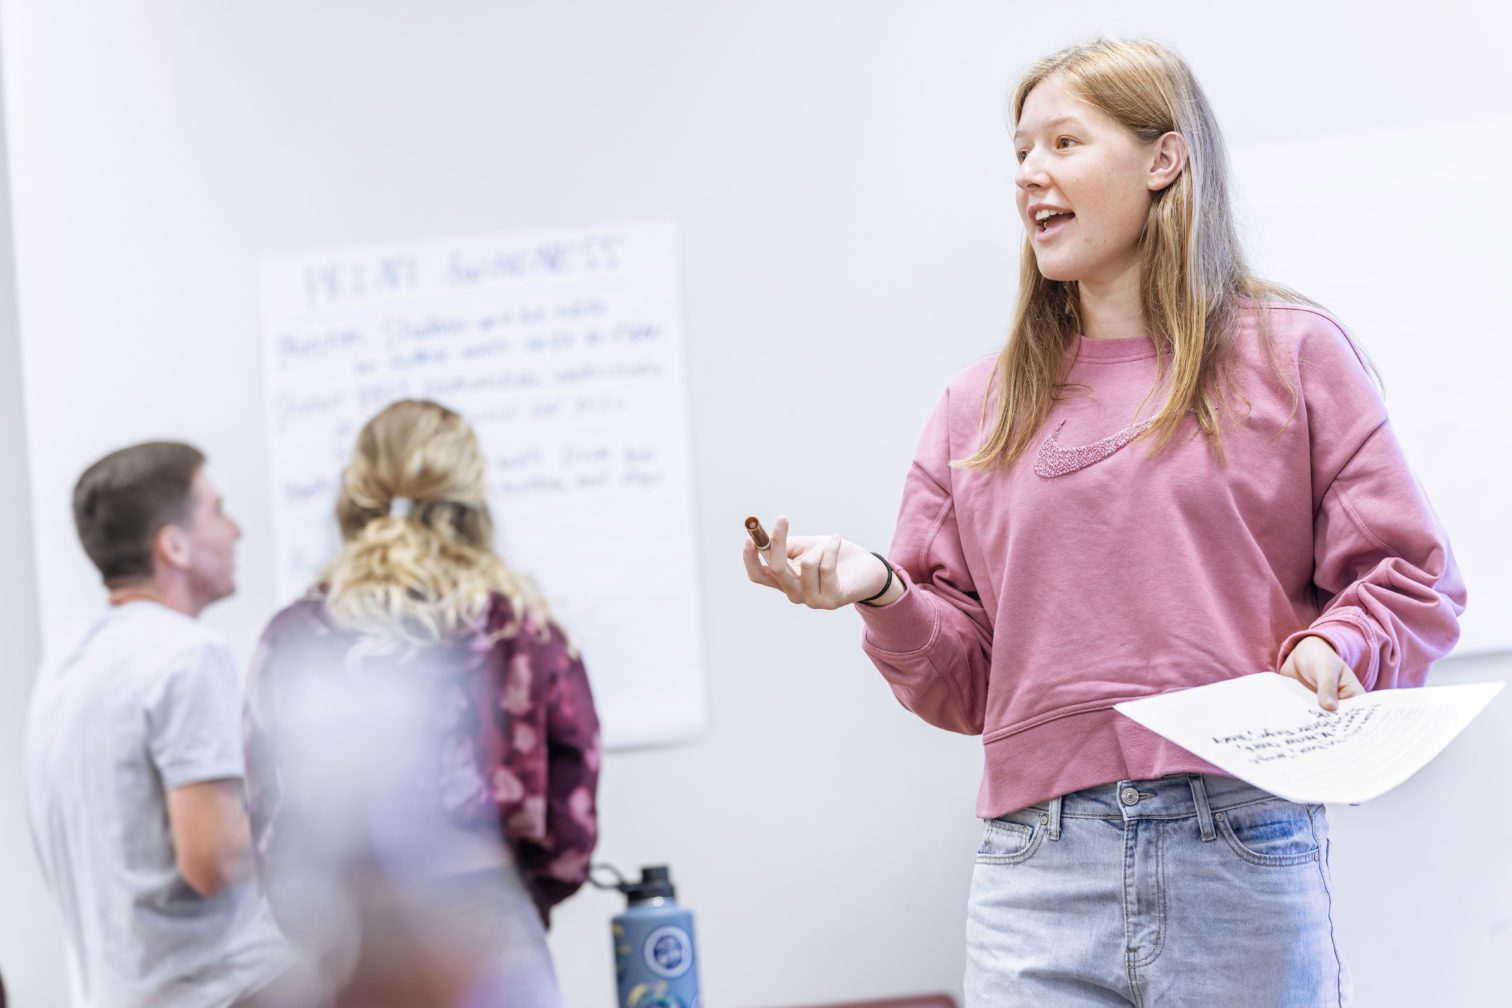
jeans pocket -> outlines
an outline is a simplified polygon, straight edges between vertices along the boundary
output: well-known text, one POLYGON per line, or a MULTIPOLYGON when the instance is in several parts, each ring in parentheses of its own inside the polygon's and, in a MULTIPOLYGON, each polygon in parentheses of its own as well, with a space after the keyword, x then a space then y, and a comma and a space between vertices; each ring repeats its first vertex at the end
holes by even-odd
POLYGON ((1016 814, 985 821, 983 834, 976 858, 978 864, 991 865, 1001 865, 1021 863, 1033 855, 1043 840, 1044 830, 1037 810, 1028 810, 1034 824, 1016 821, 1023 814, 1016 814))
POLYGON ((1319 837, 1314 822, 1314 809, 1321 811, 1321 806, 1305 806, 1277 798, 1215 812, 1213 819, 1216 829, 1236 855, 1250 864, 1266 867, 1286 867, 1317 861, 1320 857, 1319 837))

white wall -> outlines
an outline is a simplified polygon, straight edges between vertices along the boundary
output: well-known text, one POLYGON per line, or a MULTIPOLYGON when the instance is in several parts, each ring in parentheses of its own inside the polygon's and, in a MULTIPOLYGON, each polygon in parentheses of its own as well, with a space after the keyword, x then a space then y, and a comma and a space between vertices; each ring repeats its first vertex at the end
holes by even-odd
MULTIPOLYGON (((1512 763, 1512 690, 1504 689, 1493 706, 1436 760, 1394 792, 1360 807, 1329 807, 1336 896, 1336 920, 1344 953, 1356 975, 1357 1003, 1362 1006, 1454 1006, 1458 1008, 1487 1008, 1506 1004, 1505 965, 1512 950, 1512 807, 1488 798, 1512 763)), ((1512 681, 1512 663, 1505 655, 1448 660, 1435 668, 1434 683, 1512 681)))
MULTIPOLYGON (((38 600, 48 636, 98 595, 67 521, 67 489, 82 466, 108 448, 149 436, 187 436, 201 444, 246 534, 241 593, 209 614, 244 655, 273 604, 256 308, 259 259, 311 246, 670 216, 681 223, 711 732, 699 744, 663 751, 613 754, 604 770, 602 857, 625 866, 669 860, 698 919, 708 1002, 738 1008, 959 987, 963 901, 979 828, 972 818, 979 744, 929 729, 899 710, 859 651, 854 615, 800 612, 745 585, 737 558, 743 514, 789 512, 807 526, 884 547, 917 431, 948 375, 997 344, 1011 304, 1017 242, 1002 95, 1032 57, 1101 31, 1152 36, 1178 45, 1195 65, 1235 144, 1314 137, 1320 157, 1349 133, 1504 116, 1506 15, 1460 0, 1433 8, 1272 3, 1239 20, 1226 5, 913 3, 584 3, 215 2, 136 4, 0 0, 38 600)), ((1489 1004, 1497 964, 1512 950, 1507 908, 1512 854, 1487 768, 1505 766, 1512 704, 1504 699, 1423 777, 1368 808, 1337 813, 1335 853, 1343 928, 1364 1005, 1489 1004), (1413 947, 1404 935, 1433 920, 1434 936, 1413 947), (1430 992, 1401 982, 1406 961, 1430 992)), ((553 941, 573 1006, 610 1003, 609 896, 589 892, 561 911, 553 941)), ((35 956, 37 903, 30 858, 4 860, 0 965, 24 959, 36 1005, 62 1001, 56 951, 35 956)), ((1498 241, 1508 222, 1476 221, 1472 209, 1445 221, 1454 241, 1498 241)), ((1507 677, 1504 657, 1445 671, 1445 677, 1507 677)), ((1435 348, 1507 334, 1434 333, 1435 348)), ((24 527, 26 501, 6 503, 0 527, 24 527)), ((1425 193, 1424 212, 1440 212, 1453 193, 1425 193)), ((1403 157, 1474 156, 1472 151, 1403 151, 1403 157)))
MULTIPOLYGON (((0 578, 0 641, 6 642, 6 670, 0 674, 0 970, 11 1004, 23 1007, 58 1003, 63 990, 65 965, 60 928, 48 897, 35 870, 26 816, 22 760, 22 740, 30 683, 40 652, 36 577, 32 562, 29 487, 12 251, 9 187, 5 159, 0 156, 0 472, 8 475, 0 483, 0 557, 4 557, 4 576, 0 578)), ((4 152, 4 118, 0 112, 0 153, 4 152)))

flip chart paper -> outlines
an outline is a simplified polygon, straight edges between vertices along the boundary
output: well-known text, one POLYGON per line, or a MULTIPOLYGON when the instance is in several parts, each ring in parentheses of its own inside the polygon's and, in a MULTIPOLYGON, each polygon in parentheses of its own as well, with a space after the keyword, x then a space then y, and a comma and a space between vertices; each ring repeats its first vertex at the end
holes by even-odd
POLYGON ((272 259, 263 264, 263 321, 277 591, 287 601, 311 586, 339 546, 332 508, 361 424, 397 398, 432 398, 466 416, 476 431, 488 461, 488 493, 499 551, 508 564, 534 578, 585 658, 609 747, 671 742, 701 732, 705 715, 686 388, 675 227, 662 221, 328 249, 272 259))

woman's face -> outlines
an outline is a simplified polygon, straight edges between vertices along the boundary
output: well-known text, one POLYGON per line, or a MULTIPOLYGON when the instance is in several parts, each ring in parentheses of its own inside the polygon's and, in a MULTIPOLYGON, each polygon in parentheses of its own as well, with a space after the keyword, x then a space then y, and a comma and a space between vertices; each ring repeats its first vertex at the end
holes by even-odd
POLYGON ((1160 168, 1163 143, 1145 143, 1119 123, 1072 92, 1053 74, 1034 87, 1026 98, 1014 137, 1018 161, 1016 203, 1043 276, 1056 281, 1109 282, 1137 267, 1139 242, 1153 191, 1170 182, 1160 168))

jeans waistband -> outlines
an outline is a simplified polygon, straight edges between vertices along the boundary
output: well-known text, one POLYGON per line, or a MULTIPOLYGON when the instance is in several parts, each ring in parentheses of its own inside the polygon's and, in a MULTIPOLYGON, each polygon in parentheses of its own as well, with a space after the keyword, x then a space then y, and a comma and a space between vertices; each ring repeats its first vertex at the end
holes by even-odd
POLYGON ((1275 795, 1234 778, 1208 774, 1181 774, 1150 780, 1121 780, 1077 791, 1031 807, 1050 814, 1051 836, 1058 835, 1061 817, 1102 818, 1119 820, 1196 817, 1206 821, 1215 812, 1260 801, 1275 799, 1275 795))

